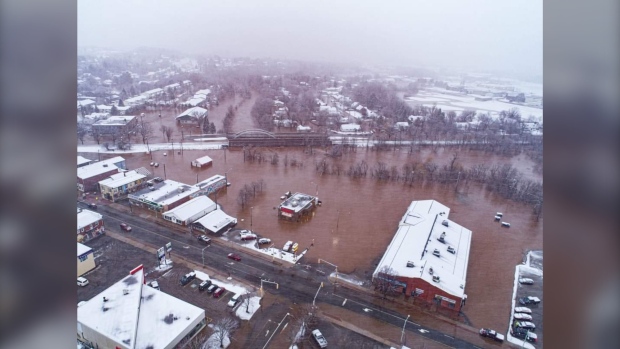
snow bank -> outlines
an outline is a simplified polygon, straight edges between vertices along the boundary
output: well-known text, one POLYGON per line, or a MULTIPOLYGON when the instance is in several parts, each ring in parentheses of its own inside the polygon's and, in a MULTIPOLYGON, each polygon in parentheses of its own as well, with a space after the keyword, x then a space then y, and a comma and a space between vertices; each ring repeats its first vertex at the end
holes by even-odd
MULTIPOLYGON (((358 286, 363 286, 363 281, 360 281, 355 278, 355 277, 340 273, 338 273, 338 280, 344 281, 358 286)), ((330 274, 330 278, 336 278, 336 274, 337 273, 333 272, 330 274)))
POLYGON ((196 278, 200 279, 204 281, 211 280, 211 278, 206 273, 196 270, 193 271, 196 273, 196 278))
POLYGON ((247 306, 243 300, 239 307, 238 305, 236 312, 236 316, 242 320, 250 320, 254 314, 260 307, 260 301, 261 297, 256 296, 250 298, 249 306, 247 306), (249 309, 249 314, 248 312, 249 309))
POLYGON ((166 259, 164 264, 162 266, 161 264, 155 268, 156 270, 160 271, 164 271, 172 268, 173 266, 173 262, 170 260, 166 259))
MULTIPOLYGON (((213 324, 209 324, 208 327, 214 329, 214 333, 210 336, 201 349, 219 349, 220 347, 220 342, 218 337, 217 339, 217 332, 218 330, 214 328, 213 324)), ((230 339, 228 335, 227 334, 224 338, 223 343, 223 348, 227 348, 230 344, 230 339)))

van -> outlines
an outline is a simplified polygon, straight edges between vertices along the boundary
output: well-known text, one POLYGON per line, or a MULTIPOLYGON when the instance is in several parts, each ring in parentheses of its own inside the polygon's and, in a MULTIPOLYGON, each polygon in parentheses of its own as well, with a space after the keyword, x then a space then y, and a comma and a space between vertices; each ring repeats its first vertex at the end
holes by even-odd
POLYGON ((191 282, 196 276, 195 272, 190 272, 182 277, 180 281, 181 285, 184 286, 191 282))
POLYGON ((77 285, 83 287, 89 284, 89 282, 86 278, 82 277, 78 277, 77 280, 77 285))
POLYGON ((235 294, 230 300, 227 305, 230 307, 234 307, 239 301, 241 297, 241 294, 235 294))

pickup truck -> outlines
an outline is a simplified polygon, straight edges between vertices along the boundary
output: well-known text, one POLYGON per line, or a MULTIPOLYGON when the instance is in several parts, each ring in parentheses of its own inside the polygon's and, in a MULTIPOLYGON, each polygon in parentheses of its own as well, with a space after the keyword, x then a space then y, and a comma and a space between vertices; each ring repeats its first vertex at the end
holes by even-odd
POLYGON ((491 338, 499 342, 503 342, 504 340, 504 335, 496 332, 496 331, 489 329, 482 328, 479 332, 481 336, 491 338))
POLYGON ((317 341, 316 342, 319 344, 320 348, 327 348, 327 341, 325 338, 318 329, 316 329, 312 331, 313 338, 317 341))

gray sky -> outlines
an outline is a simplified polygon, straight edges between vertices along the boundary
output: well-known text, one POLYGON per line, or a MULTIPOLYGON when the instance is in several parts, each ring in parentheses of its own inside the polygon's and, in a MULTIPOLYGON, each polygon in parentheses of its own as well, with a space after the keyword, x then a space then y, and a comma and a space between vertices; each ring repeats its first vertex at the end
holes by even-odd
POLYGON ((170 48, 186 52, 235 56, 266 57, 388 65, 425 65, 472 69, 497 69, 532 75, 542 75, 542 0, 516 1, 510 0, 468 1, 454 0, 361 1, 339 0, 287 1, 265 0, 256 1, 160 0, 137 1, 133 0, 78 0, 78 46, 96 46, 125 49, 141 46, 170 48))

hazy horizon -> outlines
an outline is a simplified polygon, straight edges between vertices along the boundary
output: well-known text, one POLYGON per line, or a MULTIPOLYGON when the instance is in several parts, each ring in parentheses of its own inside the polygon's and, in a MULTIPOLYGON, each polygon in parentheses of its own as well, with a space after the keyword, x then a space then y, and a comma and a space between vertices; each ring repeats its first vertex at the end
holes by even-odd
POLYGON ((211 55, 231 56, 266 57, 307 61, 345 63, 361 65, 443 67, 450 69, 481 71, 501 71, 509 74, 532 78, 542 77, 542 1, 520 2, 472 1, 465 3, 458 1, 445 1, 429 3, 421 1, 394 2, 385 4, 373 1, 341 1, 334 3, 322 0, 302 3, 270 0, 258 2, 231 1, 223 2, 182 0, 173 2, 157 1, 126 1, 112 0, 103 2, 80 0, 78 4, 78 47, 96 46, 126 50, 141 47, 160 47, 182 52, 211 55))

